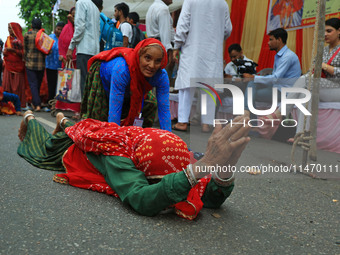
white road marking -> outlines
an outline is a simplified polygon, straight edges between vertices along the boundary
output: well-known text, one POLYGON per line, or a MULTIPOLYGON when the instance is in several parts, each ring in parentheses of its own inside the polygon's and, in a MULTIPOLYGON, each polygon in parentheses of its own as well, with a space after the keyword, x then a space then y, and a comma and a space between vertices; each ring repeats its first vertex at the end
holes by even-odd
POLYGON ((56 127, 56 123, 54 123, 43 118, 39 117, 35 117, 37 121, 38 121, 45 124, 46 125, 52 128, 55 128, 56 127))

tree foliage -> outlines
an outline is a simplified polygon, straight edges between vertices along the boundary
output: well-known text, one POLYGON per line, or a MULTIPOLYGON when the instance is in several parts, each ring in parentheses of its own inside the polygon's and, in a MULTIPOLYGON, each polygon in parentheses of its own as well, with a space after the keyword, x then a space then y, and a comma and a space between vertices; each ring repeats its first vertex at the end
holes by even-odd
MULTIPOLYGON (((49 35, 53 29, 52 12, 54 4, 58 1, 56 0, 20 0, 19 4, 20 10, 19 16, 25 21, 26 27, 27 28, 23 30, 26 31, 31 27, 31 23, 34 18, 40 18, 42 22, 42 26, 49 35)), ((63 21, 67 24, 67 16, 68 12, 63 10, 58 10, 58 11, 55 17, 55 25, 59 21, 63 21)))

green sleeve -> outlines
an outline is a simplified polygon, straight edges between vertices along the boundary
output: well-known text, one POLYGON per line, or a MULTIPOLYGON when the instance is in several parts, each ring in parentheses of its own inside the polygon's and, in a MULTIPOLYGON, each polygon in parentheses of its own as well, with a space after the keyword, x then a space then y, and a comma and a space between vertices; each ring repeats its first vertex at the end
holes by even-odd
POLYGON ((219 208, 230 195, 234 187, 234 183, 231 185, 227 187, 223 187, 219 186, 211 179, 211 180, 207 186, 205 191, 204 194, 201 199, 204 205, 204 207, 209 208, 219 208))
POLYGON ((124 157, 114 156, 96 155, 93 153, 87 153, 87 156, 90 161, 104 176, 106 181, 109 185, 119 196, 123 202, 130 205, 134 210, 143 215, 152 216, 157 214, 167 207, 181 201, 185 200, 191 187, 184 173, 185 172, 174 173, 164 176, 159 183, 150 185, 147 180, 144 173, 136 168, 133 162, 129 159, 124 157))

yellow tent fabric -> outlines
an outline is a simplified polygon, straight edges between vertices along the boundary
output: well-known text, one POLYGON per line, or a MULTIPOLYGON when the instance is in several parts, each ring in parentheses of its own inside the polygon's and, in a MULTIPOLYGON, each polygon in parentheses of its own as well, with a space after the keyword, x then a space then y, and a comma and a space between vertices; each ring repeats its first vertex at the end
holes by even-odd
MULTIPOLYGON (((226 0, 229 6, 230 12, 232 9, 232 4, 242 4, 246 2, 246 6, 243 7, 247 9, 246 10, 241 41, 241 46, 245 55, 256 62, 258 62, 260 54, 267 21, 267 16, 269 1, 271 0, 251 0, 245 1, 235 0, 226 0)), ((314 27, 310 27, 308 28, 304 28, 302 34, 303 34, 302 47, 302 54, 301 58, 302 72, 306 73, 310 67, 311 57, 312 51, 314 27)), ((296 52, 296 37, 297 29, 292 31, 288 31, 288 36, 287 45, 292 51, 296 52)))

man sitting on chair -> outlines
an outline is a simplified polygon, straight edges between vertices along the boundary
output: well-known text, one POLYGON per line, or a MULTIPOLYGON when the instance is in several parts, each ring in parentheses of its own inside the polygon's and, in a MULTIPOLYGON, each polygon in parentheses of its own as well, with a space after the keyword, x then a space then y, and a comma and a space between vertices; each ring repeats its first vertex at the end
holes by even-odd
MULTIPOLYGON (((245 73, 243 75, 244 78, 249 78, 254 80, 249 82, 247 87, 253 87, 253 96, 252 100, 254 105, 255 100, 265 102, 271 102, 272 96, 273 87, 278 89, 278 101, 280 101, 281 95, 281 91, 280 93, 282 87, 292 87, 296 80, 300 77, 301 73, 301 69, 299 60, 296 54, 287 47, 286 43, 288 35, 286 30, 279 28, 274 30, 269 33, 269 40, 268 45, 270 49, 275 51, 278 53, 275 56, 274 62, 273 73, 270 75, 262 76, 245 73)), ((248 106, 248 90, 246 90, 245 97, 245 114, 249 116, 250 114, 248 106)))

